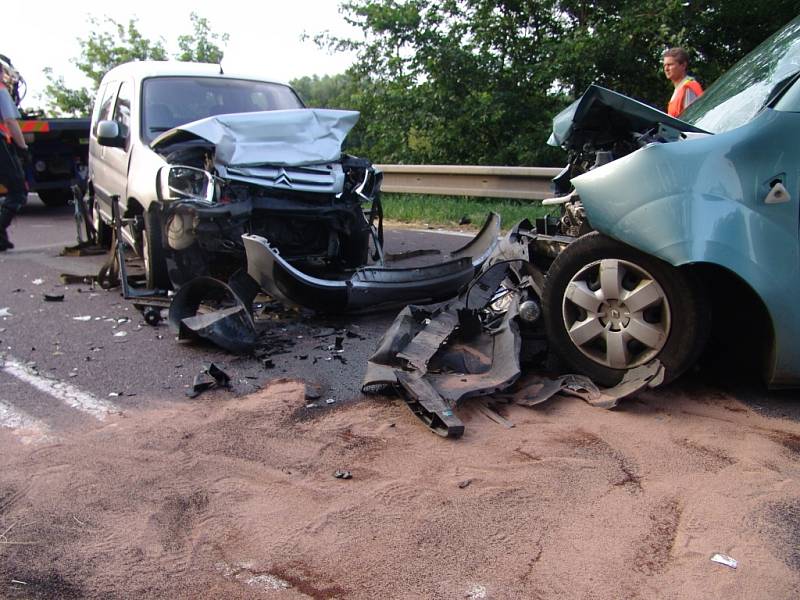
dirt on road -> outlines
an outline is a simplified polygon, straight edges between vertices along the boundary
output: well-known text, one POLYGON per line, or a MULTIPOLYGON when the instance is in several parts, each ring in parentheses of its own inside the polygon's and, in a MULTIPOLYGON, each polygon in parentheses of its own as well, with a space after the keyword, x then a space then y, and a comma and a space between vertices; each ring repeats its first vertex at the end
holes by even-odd
POLYGON ((508 430, 467 405, 459 413, 468 428, 462 440, 442 440, 425 429, 397 399, 379 399, 308 409, 303 382, 277 380, 255 394, 238 397, 219 391, 157 410, 127 412, 89 430, 27 444, 0 430, 0 598, 277 598, 366 598, 650 598, 798 598, 800 589, 800 424, 759 415, 734 399, 691 382, 642 394, 612 411, 594 408, 576 399, 557 399, 533 409, 511 406, 502 413, 516 425, 508 430), (716 552, 739 559, 736 570, 710 561, 716 552), (334 478, 336 470, 351 471, 352 479, 334 478))

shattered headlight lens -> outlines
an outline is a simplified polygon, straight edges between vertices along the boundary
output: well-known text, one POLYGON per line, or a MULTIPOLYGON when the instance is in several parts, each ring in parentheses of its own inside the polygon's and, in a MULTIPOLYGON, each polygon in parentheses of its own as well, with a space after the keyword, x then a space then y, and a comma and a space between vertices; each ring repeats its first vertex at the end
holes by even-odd
POLYGON ((186 166, 167 166, 161 168, 158 173, 158 180, 159 198, 163 201, 170 201, 187 200, 211 204, 215 203, 216 180, 214 176, 205 170, 186 166))

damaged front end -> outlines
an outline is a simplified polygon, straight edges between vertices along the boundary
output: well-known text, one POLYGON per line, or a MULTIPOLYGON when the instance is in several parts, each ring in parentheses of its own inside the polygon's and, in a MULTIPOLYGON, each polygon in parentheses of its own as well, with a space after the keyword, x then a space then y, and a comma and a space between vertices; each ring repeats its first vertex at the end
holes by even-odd
POLYGON ((243 267, 265 292, 287 304, 328 312, 366 311, 413 302, 433 302, 454 296, 472 277, 494 248, 500 230, 499 216, 491 215, 476 238, 439 264, 425 267, 388 268, 383 265, 383 232, 380 190, 382 175, 369 161, 341 153, 342 142, 359 117, 357 112, 311 109, 216 116, 176 128, 156 139, 151 146, 169 163, 158 171, 159 216, 163 232, 164 261, 171 286, 179 288, 198 277, 210 277, 225 281, 243 267))
POLYGON ((358 112, 323 110, 288 110, 216 116, 179 127, 157 138, 152 145, 168 164, 159 171, 157 184, 164 255, 171 285, 178 287, 199 276, 210 276, 224 280, 246 263, 243 235, 258 235, 270 240, 287 260, 311 272, 338 272, 366 265, 371 239, 377 247, 381 239, 380 173, 366 160, 341 153, 341 143, 358 118, 358 112))

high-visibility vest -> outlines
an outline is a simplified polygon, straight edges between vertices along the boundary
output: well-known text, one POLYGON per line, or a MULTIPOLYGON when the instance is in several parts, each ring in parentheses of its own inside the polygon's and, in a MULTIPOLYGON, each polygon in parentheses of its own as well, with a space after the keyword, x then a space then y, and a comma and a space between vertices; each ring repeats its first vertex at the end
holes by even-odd
POLYGON ((689 104, 684 105, 687 91, 691 90, 695 97, 693 100, 703 95, 703 90, 699 83, 691 76, 687 76, 675 89, 668 105, 668 114, 674 117, 678 117, 689 104))
MULTIPOLYGON (((12 138, 10 130, 5 123, 5 119, 0 119, 0 135, 4 138, 6 143, 11 144, 12 142, 12 138)), ((7 89, 6 85, 0 80, 0 91, 7 89)))

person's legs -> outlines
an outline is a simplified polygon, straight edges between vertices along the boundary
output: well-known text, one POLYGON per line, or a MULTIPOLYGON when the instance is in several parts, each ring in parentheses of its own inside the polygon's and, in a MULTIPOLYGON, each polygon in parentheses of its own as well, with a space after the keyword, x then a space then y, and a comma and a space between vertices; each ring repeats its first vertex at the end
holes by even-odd
POLYGON ((8 237, 7 229, 14 217, 26 202, 27 193, 24 175, 18 159, 10 145, 2 141, 0 145, 0 182, 4 184, 8 191, 0 210, 0 252, 14 247, 8 237))

